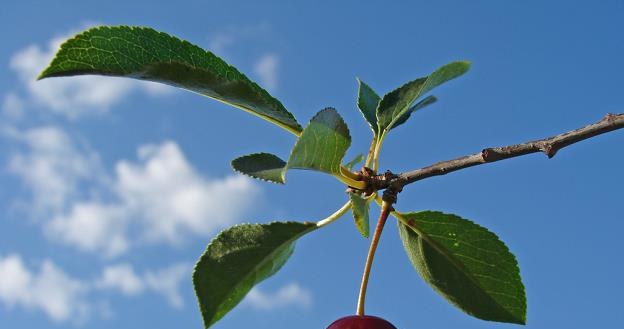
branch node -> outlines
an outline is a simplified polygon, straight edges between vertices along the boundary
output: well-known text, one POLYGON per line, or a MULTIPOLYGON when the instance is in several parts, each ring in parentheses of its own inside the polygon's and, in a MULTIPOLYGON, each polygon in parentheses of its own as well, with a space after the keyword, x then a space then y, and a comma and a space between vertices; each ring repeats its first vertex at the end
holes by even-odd
POLYGON ((398 198, 398 194, 403 190, 403 183, 397 176, 392 174, 393 175, 388 186, 384 191, 382 196, 382 200, 390 205, 395 204, 398 198))
POLYGON ((486 148, 481 151, 481 156, 483 159, 483 160, 487 162, 490 155, 491 150, 490 148, 486 148))
POLYGON ((397 202, 398 198, 398 192, 395 191, 389 188, 383 191, 382 199, 383 201, 388 203, 389 204, 393 204, 397 202))
POLYGON ((554 144, 546 144, 542 147, 542 151, 546 154, 549 159, 553 158, 556 154, 558 150, 558 148, 556 148, 552 145, 554 144))
POLYGON ((503 157, 498 150, 497 150, 493 148, 486 148, 481 151, 481 156, 484 162, 494 162, 503 159, 503 157))
POLYGON ((362 181, 366 182, 366 187, 367 188, 362 191, 358 192, 363 192, 365 196, 369 196, 373 194, 376 190, 374 187, 374 179, 376 176, 376 172, 372 169, 365 166, 361 168, 359 175, 360 176, 362 181))
POLYGON ((364 167, 362 170, 362 177, 367 186, 364 191, 367 196, 372 194, 379 190, 381 190, 389 187, 393 180, 397 180, 398 176, 390 171, 387 171, 382 174, 375 174, 375 172, 369 168, 364 167))

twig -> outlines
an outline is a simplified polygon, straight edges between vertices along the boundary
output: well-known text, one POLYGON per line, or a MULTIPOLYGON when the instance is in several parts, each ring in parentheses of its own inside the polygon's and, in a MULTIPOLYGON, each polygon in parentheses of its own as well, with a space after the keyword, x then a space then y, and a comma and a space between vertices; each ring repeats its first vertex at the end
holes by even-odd
POLYGON ((380 177, 376 187, 381 190, 390 186, 401 187, 414 182, 435 176, 444 175, 455 171, 474 166, 533 153, 544 152, 550 159, 561 149, 572 144, 618 129, 624 128, 624 113, 618 114, 608 114, 598 122, 578 129, 547 138, 509 146, 491 148, 487 148, 478 153, 450 160, 439 162, 423 168, 399 174, 394 179, 390 180, 380 177))

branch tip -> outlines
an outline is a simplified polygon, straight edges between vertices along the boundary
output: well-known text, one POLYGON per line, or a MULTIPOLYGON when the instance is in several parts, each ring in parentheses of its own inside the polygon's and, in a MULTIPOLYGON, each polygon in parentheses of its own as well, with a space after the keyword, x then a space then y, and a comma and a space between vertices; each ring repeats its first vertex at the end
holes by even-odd
MULTIPOLYGON (((375 175, 368 180, 368 188, 374 191, 405 186, 411 183, 434 176, 444 175, 459 170, 474 166, 498 161, 523 155, 540 152, 544 153, 549 158, 554 157, 560 149, 584 140, 612 131, 624 128, 624 113, 617 114, 607 113, 602 119, 595 123, 551 137, 508 146, 484 148, 478 153, 436 163, 432 165, 411 171, 395 175, 388 171, 382 175, 375 175)), ((394 192, 399 193, 400 189, 394 192)), ((393 199, 389 196, 389 201, 393 199)))

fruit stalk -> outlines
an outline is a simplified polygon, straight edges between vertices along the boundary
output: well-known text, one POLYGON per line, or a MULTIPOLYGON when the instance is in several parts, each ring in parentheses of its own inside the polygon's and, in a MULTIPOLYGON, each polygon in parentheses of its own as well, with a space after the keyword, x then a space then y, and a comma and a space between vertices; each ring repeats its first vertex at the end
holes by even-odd
POLYGON ((392 208, 390 203, 383 201, 380 214, 371 242, 366 260, 359 293, 356 314, 359 316, 364 316, 365 305, 365 301, 368 283, 371 269, 377 247, 382 232, 389 214, 391 212, 392 208))

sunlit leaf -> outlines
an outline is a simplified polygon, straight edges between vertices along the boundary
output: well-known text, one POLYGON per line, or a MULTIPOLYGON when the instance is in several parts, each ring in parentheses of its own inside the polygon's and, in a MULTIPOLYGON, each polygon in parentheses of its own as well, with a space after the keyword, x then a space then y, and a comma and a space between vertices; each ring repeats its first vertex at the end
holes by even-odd
POLYGON ((212 53, 190 43, 151 28, 119 26, 103 26, 89 29, 64 42, 49 66, 41 73, 40 78, 81 75, 101 75, 125 77, 158 82, 186 89, 237 107, 295 133, 301 132, 301 127, 290 112, 276 99, 233 67, 212 53))
POLYGON ((293 252, 295 241, 300 237, 316 229, 316 224, 312 223, 284 222, 275 222, 268 224, 245 224, 234 226, 223 231, 212 240, 204 253, 197 262, 193 275, 193 283, 206 329, 210 327, 238 304, 251 289, 255 285, 277 272, 286 262, 293 252))
POLYGON ((273 154, 265 153, 255 153, 253 154, 247 155, 234 159, 231 163, 235 171, 236 171, 254 178, 281 184, 285 184, 285 170, 286 162, 273 154))
POLYGON ((324 172, 336 175, 340 175, 341 162, 345 154, 351 143, 351 139, 347 125, 334 108, 326 108, 316 114, 305 128, 300 136, 291 152, 286 168, 293 168, 315 170, 324 172))
POLYGON ((451 303, 471 315, 484 320, 524 324, 526 320, 526 300, 524 286, 521 280, 516 259, 505 245, 495 234, 472 222, 454 215, 438 212, 424 211, 413 213, 404 213, 399 215, 399 232, 408 256, 418 272, 433 288, 451 303))
POLYGON ((358 230, 364 237, 368 238, 370 229, 369 225, 369 203, 367 199, 355 193, 349 193, 349 197, 351 202, 351 208, 354 219, 355 225, 358 230))
POLYGON ((374 133, 376 134, 378 130, 378 126, 377 122, 376 111, 379 103, 381 99, 375 91, 369 86, 358 78, 358 98, 357 103, 358 107, 363 115, 365 119, 369 124, 374 133))
POLYGON ((425 94, 429 91, 445 82, 460 76, 467 72, 470 66, 469 61, 460 61, 447 64, 439 68, 427 77, 420 78, 409 82, 385 95, 380 102, 376 112, 378 127, 379 131, 390 130, 398 120, 401 120, 406 113, 409 112, 412 105, 419 97, 425 94))

